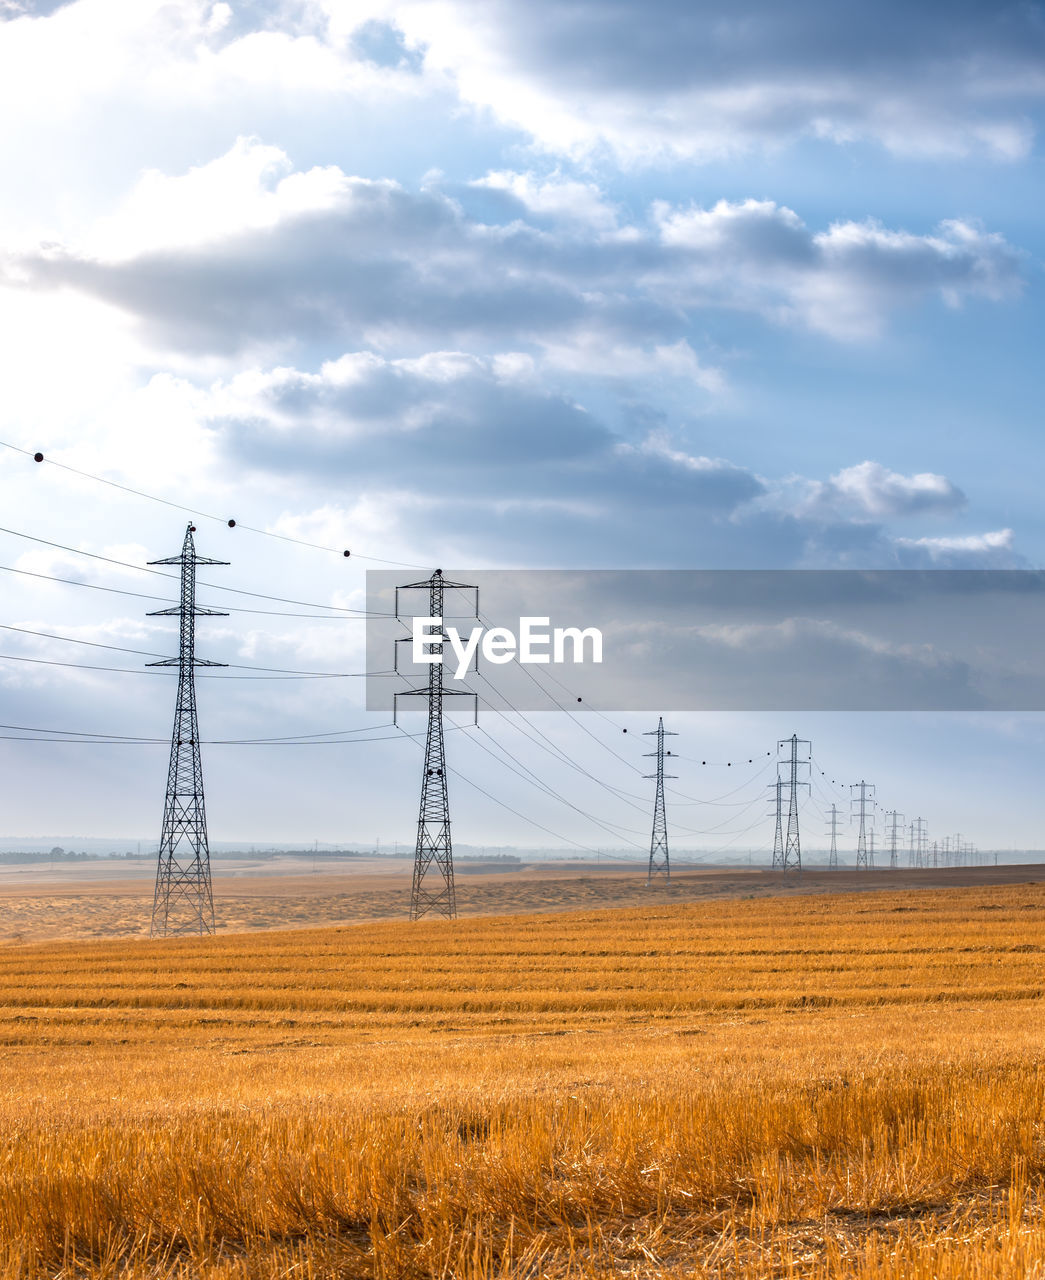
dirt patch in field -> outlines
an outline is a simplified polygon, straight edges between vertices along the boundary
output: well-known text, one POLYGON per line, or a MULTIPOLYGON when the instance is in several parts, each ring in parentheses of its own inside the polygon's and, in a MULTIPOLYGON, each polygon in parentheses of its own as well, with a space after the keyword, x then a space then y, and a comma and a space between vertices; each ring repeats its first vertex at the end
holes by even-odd
MULTIPOLYGON (((619 867, 550 862, 508 871, 458 876, 456 890, 460 916, 530 913, 717 899, 842 892, 1032 883, 1045 880, 1045 865, 947 869, 906 869, 893 871, 813 870, 784 881, 779 873, 743 868, 676 871, 669 885, 660 877, 648 888, 643 867, 623 872, 619 867)), ((240 931, 405 918, 409 912, 411 878, 408 864, 402 861, 377 871, 372 864, 272 873, 249 867, 214 866, 215 913, 219 932, 240 931)), ((12 943, 55 939, 148 936, 153 896, 150 868, 140 867, 134 875, 120 874, 111 867, 60 870, 49 879, 37 869, 6 868, 0 883, 0 942, 12 943)))

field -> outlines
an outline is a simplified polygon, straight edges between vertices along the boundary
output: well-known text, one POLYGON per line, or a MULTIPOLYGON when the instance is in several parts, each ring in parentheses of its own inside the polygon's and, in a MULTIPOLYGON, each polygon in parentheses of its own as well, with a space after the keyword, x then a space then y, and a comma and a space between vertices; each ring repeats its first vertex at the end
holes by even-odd
POLYGON ((21 943, 0 948, 0 1275, 27 1277, 463 1277, 861 1277, 865 1280, 1045 1276, 1045 884, 1032 882, 860 893, 656 900, 634 907, 228 933, 210 939, 155 942, 132 938, 21 943))
MULTIPOLYGON (((217 931, 282 928, 408 918, 413 859, 321 860, 312 871, 298 859, 261 860, 245 858, 214 862, 215 907, 217 931)), ((0 943, 75 938, 148 937, 156 862, 114 859, 68 864, 0 865, 0 943)), ((503 872, 494 864, 458 864, 457 907, 461 916, 579 910, 640 905, 650 902, 644 867, 594 863, 542 862, 503 872)), ((651 892, 657 901, 696 902, 725 898, 878 891, 885 885, 901 888, 1022 883, 1045 873, 1025 864, 994 867, 900 870, 874 873, 810 868, 783 886, 779 873, 747 867, 674 871, 669 891, 657 880, 651 892)))

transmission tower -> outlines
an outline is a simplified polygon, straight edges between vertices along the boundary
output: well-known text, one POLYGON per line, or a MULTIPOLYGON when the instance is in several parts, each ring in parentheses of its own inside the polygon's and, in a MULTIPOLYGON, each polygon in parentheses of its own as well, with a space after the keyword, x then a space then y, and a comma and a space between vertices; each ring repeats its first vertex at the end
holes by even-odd
POLYGON ((873 869, 875 865, 874 850, 874 838, 875 834, 873 825, 868 832, 868 866, 873 869))
POLYGON ((830 844, 828 864, 829 869, 838 869, 837 842, 837 823, 840 812, 835 804, 832 804, 830 812, 830 821, 831 825, 830 838, 830 844))
POLYGON ((428 580, 403 585, 396 589, 396 618, 400 619, 399 590, 428 590, 431 637, 425 646, 429 670, 428 686, 396 693, 394 701, 397 708, 399 696, 420 696, 428 699, 428 721, 412 885, 410 918, 415 921, 430 912, 456 919, 456 903, 443 728, 443 699, 452 696, 471 697, 477 701, 476 695, 460 690, 444 689, 442 656, 446 634, 443 624, 444 594, 446 590, 476 591, 476 612, 478 612, 478 589, 472 585, 447 581, 438 568, 428 580))
POLYGON ((657 762, 655 775, 645 775, 647 779, 656 778, 656 793, 648 870, 647 887, 651 884, 654 875, 663 872, 667 883, 670 884, 670 866, 664 795, 664 778, 677 776, 664 774, 664 736, 679 736, 671 731, 665 731, 661 716, 656 730, 647 732, 643 736, 657 736, 657 746, 655 752, 645 753, 647 757, 656 757, 657 762))
POLYGON ((171 616, 180 618, 179 657, 146 664, 152 667, 178 667, 178 686, 150 932, 151 936, 214 933, 215 927, 203 781, 198 732, 194 674, 195 667, 217 667, 227 665, 195 657, 195 617, 229 615, 195 605, 195 573, 197 565, 224 565, 228 563, 196 555, 193 539, 194 525, 188 524, 180 556, 153 561, 151 565, 180 565, 180 605, 151 613, 147 616, 171 616))
POLYGON ((913 821, 913 835, 915 851, 915 862, 918 867, 923 867, 927 865, 928 841, 925 819, 917 816, 913 821))
MULTIPOLYGON (((811 742, 793 736, 788 739, 778 741, 777 751, 786 746, 790 749, 789 757, 778 763, 778 776, 781 765, 785 768, 787 776, 786 784, 789 789, 789 803, 787 833, 782 849, 780 868, 785 877, 790 870, 801 875, 801 858, 798 807, 798 787, 803 786, 809 787, 809 783, 799 781, 798 773, 799 767, 810 767, 811 742), (806 745, 810 751, 803 760, 799 758, 800 745, 806 745)), ((778 831, 780 830, 779 803, 780 793, 778 789, 778 831)), ((774 852, 774 867, 778 864, 774 852)))
POLYGON ((784 857, 784 842, 782 820, 782 798, 783 780, 778 776, 775 783, 770 785, 775 786, 775 823, 773 855, 772 870, 782 869, 784 857))
POLYGON ((856 816, 859 820, 856 863, 857 870, 868 868, 867 821, 868 801, 871 805, 871 820, 873 824, 873 815, 875 786, 862 780, 859 784, 850 784, 851 793, 858 791, 858 795, 851 795, 850 804, 851 808, 850 821, 856 816), (853 805, 858 805, 857 811, 853 812, 853 805))
POLYGON ((886 818, 892 821, 887 833, 889 840, 889 869, 898 869, 898 828, 902 829, 904 816, 896 811, 887 811, 886 818))

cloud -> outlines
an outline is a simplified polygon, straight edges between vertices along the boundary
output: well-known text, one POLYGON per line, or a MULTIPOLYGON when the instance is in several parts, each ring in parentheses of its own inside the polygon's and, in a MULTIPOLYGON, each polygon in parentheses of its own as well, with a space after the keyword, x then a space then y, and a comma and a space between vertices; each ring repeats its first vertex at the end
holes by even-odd
POLYGON ((1004 568, 1025 567, 1026 561, 1015 552, 1013 529, 1001 529, 980 534, 896 539, 898 557, 905 566, 920 567, 957 568, 978 564, 983 567, 1004 568))
POLYGON ((806 514, 843 515, 853 518, 879 519, 930 513, 950 514, 964 507, 967 500, 962 491, 944 476, 933 473, 901 474, 890 470, 877 462, 866 460, 840 471, 825 482, 810 485, 808 498, 800 507, 806 514))
POLYGON ((384 349, 451 340, 456 345, 569 346, 599 333, 626 346, 670 350, 697 313, 713 307, 751 312, 775 323, 802 325, 845 341, 873 337, 895 311, 937 296, 954 306, 967 298, 1002 299, 1021 287, 1021 256, 1000 235, 954 220, 925 235, 889 229, 872 222, 843 222, 815 232, 792 210, 769 201, 721 201, 708 208, 654 204, 648 223, 624 223, 588 185, 521 177, 514 184, 501 172, 487 189, 511 198, 516 215, 506 222, 480 221, 435 185, 413 192, 393 181, 351 177, 334 165, 295 172, 283 151, 255 140, 241 140, 222 157, 174 178, 148 172, 116 215, 98 224, 92 240, 80 248, 52 245, 28 254, 7 254, 7 281, 31 287, 85 292, 138 317, 151 341, 171 350, 232 353, 253 346, 362 343, 384 349))
POLYGON ((591 514, 605 519, 621 506, 637 511, 647 503, 687 507, 708 514, 728 512, 762 492, 762 482, 749 472, 719 459, 696 457, 651 440, 640 446, 628 444, 571 398, 549 391, 533 373, 532 361, 509 354, 486 358, 457 352, 434 352, 418 358, 392 360, 367 352, 343 355, 314 374, 287 368, 245 373, 213 388, 204 409, 223 450, 240 465, 307 476, 315 483, 340 486, 346 477, 390 490, 425 491, 417 477, 428 477, 434 487, 468 485, 470 500, 524 500, 576 509, 579 503, 591 514))
POLYGON ((963 511, 965 496, 947 477, 934 473, 901 474, 869 459, 842 470, 826 481, 798 477, 782 482, 689 446, 662 426, 628 440, 578 399, 550 389, 539 365, 518 352, 486 356, 447 351, 396 360, 371 352, 346 353, 313 373, 289 367, 254 368, 193 394, 218 467, 280 482, 289 500, 294 492, 322 505, 302 524, 298 516, 293 530, 325 545, 354 545, 361 529, 370 530, 369 544, 426 545, 435 526, 444 557, 456 546, 474 564, 478 546, 484 559, 560 563, 564 552, 577 563, 715 564, 724 567, 1015 567, 1023 564, 1011 538, 985 534, 916 539, 896 537, 891 522, 914 517, 951 517, 963 511), (351 514, 338 505, 347 483, 356 499, 351 514))
POLYGON ((676 251, 679 269, 672 279, 660 278, 658 293, 688 307, 717 305, 760 314, 782 323, 796 322, 839 339, 861 339, 876 336, 891 313, 935 294, 954 307, 967 297, 1004 298, 1020 289, 1020 255, 1000 236, 959 220, 945 221, 927 235, 889 229, 872 220, 839 222, 820 232, 811 231, 794 211, 769 200, 731 201, 723 200, 708 208, 677 209, 662 203, 653 207, 663 245, 676 251))
POLYGON ((868 139, 900 155, 1013 159, 1026 155, 1033 135, 1026 113, 1045 94, 1045 29, 1039 7, 1014 0, 912 5, 893 0, 873 6, 831 6, 812 0, 782 6, 761 0, 742 9, 721 0, 539 0, 522 5, 505 0, 401 0, 386 7, 411 46, 424 50, 425 67, 452 77, 462 98, 533 136, 547 151, 577 157, 608 149, 625 162, 670 157, 700 161, 811 137, 843 144, 868 139))

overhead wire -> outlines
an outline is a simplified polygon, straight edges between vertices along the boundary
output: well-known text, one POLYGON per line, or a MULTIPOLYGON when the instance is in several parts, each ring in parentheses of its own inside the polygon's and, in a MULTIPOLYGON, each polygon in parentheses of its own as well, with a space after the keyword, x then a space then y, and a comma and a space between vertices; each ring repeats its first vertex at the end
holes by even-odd
POLYGON ((233 528, 239 528, 254 534, 272 538, 295 545, 340 555, 403 568, 423 569, 427 566, 380 558, 334 548, 306 540, 245 524, 239 521, 187 506, 49 458, 39 451, 32 451, 0 440, 0 446, 44 464, 52 466, 80 477, 199 518, 208 520, 233 528))
MULTIPOLYGON (((391 618, 391 614, 369 611, 348 606, 330 605, 318 602, 293 599, 234 587, 219 583, 201 582, 197 580, 197 587, 280 603, 291 604, 312 609, 327 609, 335 616, 346 615, 345 620, 365 619, 369 617, 391 618)), ((145 573, 173 581, 179 581, 179 575, 164 572, 147 565, 136 564, 74 547, 20 531, 0 526, 0 532, 73 554, 137 572, 145 573)))
MULTIPOLYGON (((199 738, 200 745, 219 746, 223 745, 280 746, 331 746, 397 740, 403 735, 415 740, 424 734, 381 734, 381 730, 399 727, 388 722, 352 729, 256 738, 199 738)), ((169 738, 114 734, 97 731, 79 731, 18 725, 0 724, 0 729, 15 731, 10 733, 0 733, 0 739, 30 742, 49 742, 70 745, 144 745, 170 746, 169 738)))
POLYGON ((620 833, 625 831, 629 835, 643 835, 644 832, 600 819, 584 810, 557 791, 520 761, 483 729, 480 725, 479 732, 483 734, 509 759, 507 764, 474 737, 470 739, 489 755, 522 779, 537 787, 545 794, 557 800, 618 839, 622 839, 638 848, 643 848, 626 836, 622 837, 620 833))
MULTIPOLYGON (((593 733, 590 728, 567 707, 562 704, 548 689, 541 685, 538 675, 530 670, 530 666, 519 661, 518 656, 514 653, 512 657, 516 664, 553 704, 560 711, 566 714, 569 719, 585 733, 627 767, 642 776, 641 768, 620 754, 593 733)), ((670 786, 666 791, 675 796, 681 796, 685 802, 693 804, 702 804, 706 802, 670 786)), ((519 711, 503 693, 499 690, 480 672, 479 677, 499 694, 518 716, 523 717, 523 713, 519 711)), ((588 710, 598 715, 604 720, 623 733, 627 733, 627 729, 617 724, 595 707, 587 703, 588 710)), ((557 676, 541 667, 541 674, 546 675, 557 684, 572 697, 576 695, 557 676)), ((475 616, 488 630, 491 624, 489 620, 478 611, 475 616)), ((587 774, 594 781, 610 790, 621 790, 612 787, 593 775, 587 774)), ((571 767, 576 767, 570 759, 557 746, 553 747, 571 767)), ((750 785, 751 780, 730 792, 724 793, 727 796, 734 794, 744 786, 750 785)), ((544 738, 545 736, 532 722, 527 720, 533 729, 544 738)), ((766 765, 754 775, 755 779, 770 766, 766 765)), ((754 757, 750 757, 748 763, 754 763, 754 757)), ((671 752, 672 758, 685 758, 676 757, 676 753, 671 752)), ((731 762, 727 762, 727 767, 731 767, 731 762)), ((766 752, 768 757, 773 753, 766 752)), ((581 771, 587 773, 586 769, 581 771)))
MULTIPOLYGON (((178 659, 170 659, 169 655, 152 651, 146 651, 94 641, 0 623, 0 629, 41 638, 140 656, 155 658, 176 663, 178 659)), ((387 677, 396 674, 390 671, 334 673, 263 667, 253 664, 222 663, 218 664, 231 670, 251 671, 300 678, 367 678, 371 676, 387 677)))
MULTIPOLYGON (((528 734, 523 734, 531 741, 551 754, 601 787, 641 812, 648 813, 649 809, 649 797, 639 796, 616 787, 595 775, 577 763, 567 753, 563 751, 526 718, 518 710, 506 695, 479 673, 480 677, 504 700, 514 713, 522 718, 525 724, 533 728, 536 732, 549 746, 545 747, 541 741, 528 734), (634 803, 639 800, 643 803, 634 803)), ((673 822, 672 826, 674 830, 683 832, 685 834, 708 834, 717 830, 726 823, 721 823, 716 827, 708 829, 697 829, 673 822)), ((739 802, 736 807, 742 806, 742 812, 762 798, 757 796, 755 801, 739 802)), ((759 773, 764 772, 767 766, 763 766, 759 773)), ((690 801, 690 803, 702 803, 697 801, 690 801)), ((732 818, 741 816, 734 814, 732 818)), ((744 785, 750 785, 750 780, 744 785)), ((487 702, 486 698, 480 700, 487 702)), ((733 819, 725 819, 729 821, 733 819)))
MULTIPOLYGON (((598 850, 555 831, 504 802, 470 778, 458 769, 447 766, 447 772, 481 793, 494 803, 505 809, 529 824, 560 840, 591 853, 598 853, 598 850)), ((420 735, 405 735, 416 741, 420 735)), ((403 734, 402 726, 397 726, 403 734)))
MULTIPOLYGON (((65 578, 36 571, 16 568, 12 566, 0 565, 0 571, 76 587, 86 589, 162 603, 173 606, 179 603, 172 597, 164 597, 65 578)), ((225 604, 223 608, 225 612, 268 616, 289 617, 327 621, 357 621, 359 617, 344 618, 336 614, 322 614, 258 609, 225 604)), ((161 575, 165 577, 173 577, 173 575, 161 575)))

